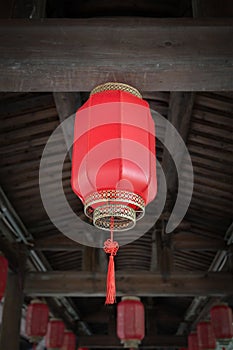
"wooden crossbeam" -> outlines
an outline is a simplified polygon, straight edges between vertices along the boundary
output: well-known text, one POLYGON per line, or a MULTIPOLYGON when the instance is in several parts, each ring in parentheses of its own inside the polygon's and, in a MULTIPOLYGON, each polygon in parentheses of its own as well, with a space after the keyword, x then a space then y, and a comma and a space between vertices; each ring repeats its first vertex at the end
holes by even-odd
MULTIPOLYGON (((222 272, 221 273, 215 272, 204 273, 200 272, 194 273, 179 273, 172 274, 169 280, 164 281, 160 274, 150 273, 144 272, 140 273, 116 272, 117 292, 118 296, 126 295, 153 296, 196 296, 200 295, 219 296, 225 296, 231 294, 233 289, 233 279, 231 274, 222 272)), ((27 274, 25 285, 25 293, 29 295, 46 296, 71 296, 82 297, 86 296, 93 297, 100 297, 105 296, 106 288, 105 284, 106 280, 106 275, 102 273, 78 272, 72 271, 56 272, 52 271, 50 272, 40 272, 36 273, 32 272, 27 274)))
POLYGON ((233 89, 232 73, 233 57, 232 37, 233 33, 233 19, 196 20, 192 19, 122 18, 95 18, 89 19, 55 20, 51 19, 37 20, 0 20, 0 91, 89 91, 98 84, 107 81, 119 81, 126 82, 144 91, 192 91, 203 90, 216 91, 233 89))
MULTIPOLYGON (((185 346, 187 345, 186 341, 186 337, 182 336, 160 335, 155 336, 147 336, 142 342, 140 349, 154 349, 158 347, 162 347, 173 348, 185 346)), ((107 336, 97 335, 95 336, 87 336, 79 338, 79 346, 84 347, 100 349, 111 349, 115 348, 118 349, 123 348, 123 345, 121 344, 119 339, 113 336, 107 336)))

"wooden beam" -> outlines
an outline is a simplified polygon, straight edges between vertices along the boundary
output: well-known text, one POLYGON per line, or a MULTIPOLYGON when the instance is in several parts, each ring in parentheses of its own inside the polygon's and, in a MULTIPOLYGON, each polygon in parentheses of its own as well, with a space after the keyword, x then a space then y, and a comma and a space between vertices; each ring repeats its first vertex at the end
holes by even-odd
MULTIPOLYGON (((186 144, 188 135, 190 128, 192 111, 194 102, 195 94, 187 92, 171 92, 170 96, 168 114, 168 118, 169 122, 173 125, 186 144)), ((164 151, 162 161, 162 165, 164 172, 166 176, 167 184, 167 190, 169 198, 169 202, 167 206, 167 210, 171 211, 170 210, 174 202, 174 196, 177 190, 177 180, 176 169, 172 159, 176 158, 177 162, 178 171, 182 164, 183 156, 180 152, 177 148, 178 144, 176 135, 171 133, 169 129, 169 132, 165 134, 165 144, 171 145, 171 149, 173 149, 173 153, 171 155, 164 147, 164 151), (176 156, 179 151, 179 158, 176 156)))
POLYGON ((138 88, 142 91, 187 91, 204 90, 215 91, 233 89, 232 73, 233 57, 232 37, 233 33, 233 19, 199 20, 187 19, 114 18, 94 18, 90 19, 55 20, 51 19, 37 20, 0 20, 0 27, 0 91, 89 91, 98 84, 108 81, 119 81, 126 82, 138 88))
POLYGON ((4 349, 19 350, 20 338, 20 332, 21 316, 23 300, 24 296, 24 291, 25 269, 27 257, 27 253, 26 249, 22 248, 19 253, 19 262, 18 269, 17 273, 8 272, 7 284, 4 302, 3 309, 2 321, 0 337, 0 349, 4 349))
POLYGON ((192 0, 193 16, 194 17, 202 18, 203 17, 233 17, 233 4, 232 0, 221 0, 223 1, 215 0, 192 0))
POLYGON ((7 286, 4 304, 3 311, 1 330, 0 337, 0 349, 4 349, 19 350, 20 338, 20 330, 21 312, 23 301, 23 283, 19 274, 9 273, 8 277, 7 286))
MULTIPOLYGON (((70 118, 70 123, 66 124, 62 124, 62 129, 67 148, 69 147, 71 138, 73 141, 74 134, 74 126, 75 114, 77 110, 81 105, 81 98, 80 93, 76 92, 72 93, 73 92, 54 92, 53 95, 60 122, 61 124, 67 118, 73 116, 71 120, 70 118)), ((72 162, 72 149, 68 149, 70 159, 72 162)))
MULTIPOLYGON (((153 349, 159 347, 163 347, 174 348, 179 347, 186 346, 186 337, 181 336, 161 335, 157 335, 155 336, 148 336, 142 341, 142 345, 140 345, 140 349, 153 349)), ((95 335, 97 336, 83 337, 79 337, 79 346, 84 347, 100 349, 111 349, 115 348, 118 349, 123 348, 123 345, 121 344, 119 339, 113 336, 103 336, 95 335)))
MULTIPOLYGON (((117 294, 119 296, 127 294, 131 295, 148 296, 196 296, 200 295, 219 296, 224 296, 232 293, 233 285, 233 279, 230 273, 207 272, 206 274, 201 272, 195 273, 176 273, 171 275, 169 281, 164 281, 160 274, 150 273, 144 272, 138 273, 116 272, 117 294)), ((28 273, 26 278, 25 293, 29 295, 46 296, 73 296, 82 297, 86 296, 93 297, 101 297, 105 296, 106 288, 106 274, 98 273, 67 271, 62 272, 48 272, 28 273)))

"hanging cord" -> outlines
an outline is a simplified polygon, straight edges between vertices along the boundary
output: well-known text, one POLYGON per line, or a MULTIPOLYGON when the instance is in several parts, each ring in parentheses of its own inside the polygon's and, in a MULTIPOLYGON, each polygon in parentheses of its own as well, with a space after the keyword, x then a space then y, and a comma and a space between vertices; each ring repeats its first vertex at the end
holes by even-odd
POLYGON ((115 274, 115 270, 114 257, 117 253, 119 246, 118 242, 114 241, 113 235, 114 227, 114 217, 111 217, 110 222, 110 232, 111 234, 110 239, 106 240, 103 247, 104 251, 108 254, 110 254, 109 259, 108 271, 107 276, 106 298, 105 304, 114 304, 116 301, 116 295, 115 274))

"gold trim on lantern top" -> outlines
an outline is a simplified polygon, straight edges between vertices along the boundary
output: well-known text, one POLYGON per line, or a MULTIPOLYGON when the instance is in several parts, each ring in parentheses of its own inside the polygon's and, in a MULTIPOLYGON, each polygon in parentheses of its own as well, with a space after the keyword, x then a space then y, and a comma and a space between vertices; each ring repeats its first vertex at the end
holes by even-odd
POLYGON ((129 85, 122 83, 112 82, 108 82, 104 84, 102 84, 96 87, 91 91, 90 96, 97 93, 106 91, 115 90, 127 92, 141 99, 142 99, 142 96, 139 91, 135 88, 129 85))
POLYGON ((86 200, 84 204, 84 211, 86 216, 93 220, 93 225, 104 230, 110 230, 112 224, 114 231, 124 231, 133 228, 135 225, 137 220, 141 219, 144 215, 145 211, 145 203, 142 197, 134 193, 126 191, 120 190, 102 190, 104 191, 95 192, 90 195, 86 200), (113 221, 110 219, 113 218, 113 221))

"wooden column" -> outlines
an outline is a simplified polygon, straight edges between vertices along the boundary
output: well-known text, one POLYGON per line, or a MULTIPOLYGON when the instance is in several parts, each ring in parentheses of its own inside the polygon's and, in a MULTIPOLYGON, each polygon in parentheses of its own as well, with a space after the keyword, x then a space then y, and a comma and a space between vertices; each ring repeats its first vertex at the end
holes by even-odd
POLYGON ((23 300, 23 279, 21 274, 17 273, 12 273, 10 272, 8 276, 7 286, 6 291, 4 305, 3 310, 2 323, 0 337, 0 349, 5 350, 9 349, 12 350, 19 350, 20 336, 20 330, 21 312, 23 300))

